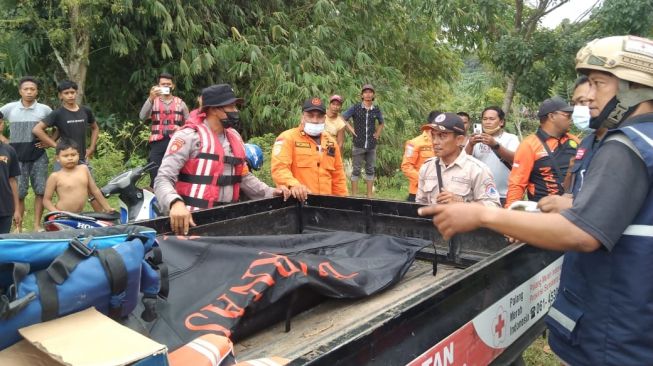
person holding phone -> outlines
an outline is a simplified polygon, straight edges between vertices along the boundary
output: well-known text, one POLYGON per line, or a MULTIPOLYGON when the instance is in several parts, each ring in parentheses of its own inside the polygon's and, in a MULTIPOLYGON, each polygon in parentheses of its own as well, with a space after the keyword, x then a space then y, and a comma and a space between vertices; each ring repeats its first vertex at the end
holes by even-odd
POLYGON ((484 109, 482 113, 482 132, 473 134, 469 139, 468 143, 465 147, 467 154, 471 155, 483 162, 489 167, 495 180, 502 204, 504 204, 508 188, 508 177, 511 170, 515 152, 519 145, 519 140, 516 135, 509 133, 504 130, 505 124, 505 114, 503 110, 495 105, 484 109))
POLYGON ((430 132, 435 154, 433 158, 426 160, 420 169, 416 199, 416 203, 429 204, 448 204, 456 202, 478 202, 486 206, 499 207, 499 196, 491 172, 485 164, 467 154, 463 148, 466 133, 462 119, 454 113, 441 113, 429 124, 423 126, 422 130, 430 132))
POLYGON ((150 151, 148 159, 148 162, 153 162, 157 164, 157 168, 150 171, 150 187, 153 187, 153 183, 164 155, 172 134, 178 130, 190 116, 188 108, 185 102, 179 97, 173 96, 172 92, 175 87, 172 74, 167 73, 161 73, 157 79, 157 85, 151 87, 149 95, 142 107, 138 117, 142 120, 151 120, 151 134, 149 138, 150 151))
POLYGON ((553 352, 564 365, 653 365, 653 280, 653 194, 653 140, 653 40, 632 36, 613 36, 591 41, 576 53, 576 71, 589 77, 589 90, 587 97, 592 116, 589 127, 608 129, 597 148, 583 152, 586 166, 582 188, 574 194, 571 208, 555 213, 538 213, 486 208, 479 205, 458 204, 421 207, 417 212, 422 216, 432 216, 433 223, 445 240, 457 234, 481 228, 493 230, 543 250, 564 251, 557 295, 544 319, 548 329, 548 343, 553 352))

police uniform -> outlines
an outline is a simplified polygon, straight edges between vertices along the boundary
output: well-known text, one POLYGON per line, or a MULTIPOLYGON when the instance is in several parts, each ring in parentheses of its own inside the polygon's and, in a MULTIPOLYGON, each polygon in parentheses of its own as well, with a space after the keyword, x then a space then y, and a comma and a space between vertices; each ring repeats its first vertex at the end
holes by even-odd
MULTIPOLYGON (((244 145, 240 136, 233 128, 225 128, 223 133, 217 134, 211 131, 206 120, 198 124, 189 124, 173 135, 166 151, 154 183, 154 191, 162 211, 167 214, 172 203, 178 200, 184 201, 189 210, 208 208, 224 203, 237 201, 241 190, 251 199, 272 197, 275 189, 268 186, 249 172, 244 161, 244 145), (213 145, 213 151, 207 151, 207 145, 213 145)), ((221 84, 204 89, 202 95, 206 106, 220 106, 234 103, 235 98, 229 85, 221 84)))
POLYGON ((488 167, 477 159, 469 155, 462 149, 460 154, 452 164, 446 167, 443 161, 435 157, 426 160, 419 171, 418 187, 416 195, 416 202, 424 204, 435 204, 437 196, 440 192, 440 188, 438 182, 437 169, 436 164, 440 163, 440 167, 442 174, 442 188, 462 198, 463 202, 480 202, 487 206, 496 207, 500 207, 499 196, 492 175, 488 167))
POLYGON ((422 134, 406 142, 403 159, 401 165, 401 169, 404 174, 409 180, 409 201, 415 201, 415 196, 417 192, 419 174, 419 170, 426 160, 434 156, 432 142, 430 134, 428 131, 424 131, 422 134))
MULTIPOLYGON (((487 206, 500 207, 499 196, 492 175, 488 167, 477 159, 466 154, 462 147, 458 146, 458 157, 447 166, 441 158, 436 157, 426 160, 420 169, 416 197, 416 202, 423 204, 436 204, 438 195, 445 190, 454 194, 461 202, 479 202, 487 206)), ((457 136, 465 135, 464 123, 460 117, 453 113, 441 113, 429 124, 422 126, 422 130, 427 132, 438 131, 453 133, 457 136)), ((442 150, 449 149, 452 145, 445 145, 442 150)))
MULTIPOLYGON (((344 172, 340 151, 336 141, 326 132, 322 132, 319 139, 319 143, 313 138, 305 133, 299 126, 283 132, 276 140, 272 151, 271 168, 272 177, 276 185, 285 185, 289 187, 304 185, 314 194, 346 196, 348 192, 346 184, 346 176, 344 172)), ((323 103, 315 98, 312 103, 318 103, 322 105, 321 111, 325 111, 323 103)), ((302 110, 307 111, 307 102, 302 110)))

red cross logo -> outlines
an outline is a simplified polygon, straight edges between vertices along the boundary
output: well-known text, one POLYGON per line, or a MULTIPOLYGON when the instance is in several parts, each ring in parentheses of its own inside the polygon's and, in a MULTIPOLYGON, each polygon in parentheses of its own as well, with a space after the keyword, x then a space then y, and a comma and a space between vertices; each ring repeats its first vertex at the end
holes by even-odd
POLYGON ((499 314, 497 320, 494 330, 497 334, 497 337, 500 338, 502 337, 502 332, 505 325, 505 322, 502 316, 502 314, 499 314))

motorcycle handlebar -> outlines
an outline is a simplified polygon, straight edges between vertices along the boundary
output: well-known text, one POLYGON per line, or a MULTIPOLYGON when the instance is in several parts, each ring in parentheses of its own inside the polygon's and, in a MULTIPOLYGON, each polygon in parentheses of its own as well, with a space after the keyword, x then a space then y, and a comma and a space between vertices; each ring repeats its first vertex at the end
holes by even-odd
POLYGON ((110 196, 112 194, 117 193, 117 191, 128 188, 130 186, 135 186, 136 182, 142 177, 144 173, 148 172, 154 169, 158 166, 155 162, 150 162, 145 165, 140 167, 134 168, 125 172, 121 173, 117 176, 111 179, 105 186, 100 189, 101 193, 106 197, 110 196), (125 173, 130 173, 128 177, 124 177, 125 173), (122 179, 130 179, 127 183, 122 179))

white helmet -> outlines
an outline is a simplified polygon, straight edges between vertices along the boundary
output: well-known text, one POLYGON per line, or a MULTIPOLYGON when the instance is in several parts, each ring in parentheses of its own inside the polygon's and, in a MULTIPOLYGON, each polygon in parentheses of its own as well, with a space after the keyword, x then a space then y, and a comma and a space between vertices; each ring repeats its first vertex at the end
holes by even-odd
POLYGON ((590 42, 577 53, 576 58, 576 70, 586 74, 590 70, 597 70, 607 72, 612 74, 620 79, 641 84, 646 86, 653 87, 653 41, 648 39, 632 36, 616 36, 599 39, 596 39, 590 42))
POLYGON ((590 71, 595 70, 609 73, 620 79, 617 95, 604 109, 599 117, 592 119, 591 127, 596 128, 600 127, 613 128, 617 126, 635 110, 638 104, 646 101, 653 100, 653 40, 632 36, 613 36, 591 41, 576 54, 576 70, 587 75, 590 71), (641 85, 635 88, 631 87, 630 82, 641 85))

